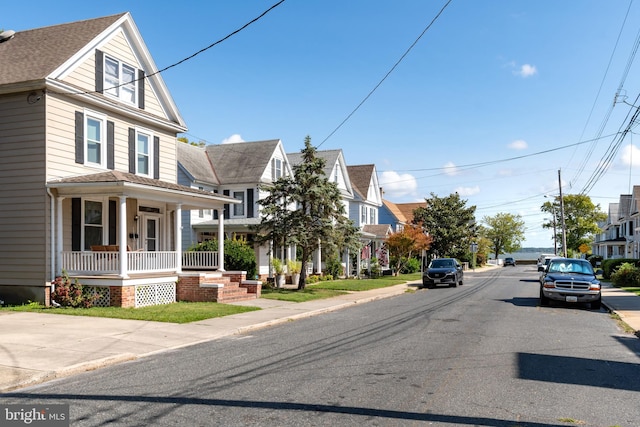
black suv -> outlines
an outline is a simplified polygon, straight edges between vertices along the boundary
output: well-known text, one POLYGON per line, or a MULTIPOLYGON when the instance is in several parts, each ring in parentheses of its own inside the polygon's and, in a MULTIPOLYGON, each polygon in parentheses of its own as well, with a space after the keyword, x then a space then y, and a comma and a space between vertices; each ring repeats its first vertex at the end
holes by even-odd
POLYGON ((505 267, 510 265, 515 267, 516 266, 516 262, 514 258, 512 257, 507 257, 504 259, 504 263, 503 266, 505 266, 505 267))
POLYGON ((595 276, 603 273, 601 269, 594 271, 591 265, 588 261, 581 259, 559 258, 551 258, 548 265, 545 269, 541 279, 540 296, 540 306, 549 305, 550 300, 562 301, 572 303, 590 303, 592 309, 600 309, 601 303, 601 283, 595 276))
POLYGON ((424 271, 422 281, 423 287, 434 287, 438 285, 447 285, 451 287, 455 287, 459 285, 463 285, 463 269, 461 264, 455 258, 438 258, 431 261, 426 271, 424 271))

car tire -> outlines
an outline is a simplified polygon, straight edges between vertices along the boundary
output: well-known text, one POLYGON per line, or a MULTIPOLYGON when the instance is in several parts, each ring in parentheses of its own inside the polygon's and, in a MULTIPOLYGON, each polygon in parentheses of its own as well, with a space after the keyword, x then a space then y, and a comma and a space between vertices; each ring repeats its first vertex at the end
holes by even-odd
POLYGON ((541 288, 540 293, 540 306, 549 306, 550 302, 549 298, 545 297, 541 288))
POLYGON ((595 301, 593 301, 590 303, 591 309, 596 310, 600 310, 601 306, 601 297, 600 297, 595 301))
POLYGON ((463 286, 464 282, 463 284, 463 280, 460 280, 459 285, 459 286, 463 286))
POLYGON ((453 287, 457 287, 458 285, 458 283, 456 282, 454 283, 452 283, 448 286, 453 287))

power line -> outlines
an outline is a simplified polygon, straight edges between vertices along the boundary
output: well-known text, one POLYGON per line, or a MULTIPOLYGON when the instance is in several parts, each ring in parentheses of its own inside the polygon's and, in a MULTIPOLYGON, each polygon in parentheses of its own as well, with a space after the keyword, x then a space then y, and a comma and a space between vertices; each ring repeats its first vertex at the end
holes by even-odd
POLYGON ((373 94, 382 84, 384 82, 415 46, 422 37, 430 28, 440 16, 451 2, 453 0, 448 0, 445 4, 417 38, 403 54, 400 58, 391 68, 379 82, 349 114, 316 148, 318 148, 322 145, 338 131, 356 112, 373 94))

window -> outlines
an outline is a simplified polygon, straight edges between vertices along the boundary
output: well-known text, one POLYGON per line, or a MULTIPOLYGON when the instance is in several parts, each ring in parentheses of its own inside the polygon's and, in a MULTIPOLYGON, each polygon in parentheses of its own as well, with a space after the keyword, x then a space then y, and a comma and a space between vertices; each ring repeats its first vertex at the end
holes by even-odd
POLYGON ((370 208, 369 210, 370 220, 369 224, 376 224, 376 211, 374 208, 370 208))
POLYGON ((362 206, 361 209, 361 224, 366 224, 367 218, 367 208, 366 206, 362 206))
POLYGON ((90 250, 92 245, 103 245, 103 206, 102 202, 85 200, 84 205, 83 225, 84 233, 84 250, 90 250))
POLYGON ((130 104, 136 104, 137 85, 136 76, 136 68, 127 65, 111 57, 105 55, 104 60, 104 93, 115 97, 130 104))
POLYGON ((233 193, 233 197, 238 200, 241 200, 241 203, 233 205, 233 216, 238 217, 244 216, 245 196, 244 190, 239 192, 235 192, 233 193))
POLYGON ((274 181, 282 177, 283 176, 282 165, 282 161, 281 159, 273 158, 272 161, 272 180, 274 181))
POLYGON ((85 162, 103 167, 105 166, 106 153, 105 120, 97 115, 87 113, 85 116, 85 151, 86 155, 85 162))
POLYGON ((151 145, 152 138, 150 134, 140 131, 136 131, 136 152, 137 164, 136 173, 141 175, 152 176, 152 161, 151 163, 152 155, 152 143, 151 145))

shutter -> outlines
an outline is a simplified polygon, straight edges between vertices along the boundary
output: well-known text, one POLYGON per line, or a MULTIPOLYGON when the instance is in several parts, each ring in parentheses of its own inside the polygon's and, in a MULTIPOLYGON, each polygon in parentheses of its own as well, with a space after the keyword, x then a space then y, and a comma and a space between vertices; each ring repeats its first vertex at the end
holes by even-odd
POLYGON ((81 198, 72 198, 71 203, 71 231, 72 251, 81 251, 81 234, 82 220, 81 216, 82 212, 81 205, 81 198))
POLYGON ((109 216, 108 233, 108 237, 109 245, 117 245, 117 206, 115 200, 109 200, 108 205, 109 216))
POLYGON ((248 190, 247 188, 247 201, 246 206, 247 218, 253 218, 254 216, 254 190, 253 188, 249 188, 248 190))
POLYGON ((95 54, 95 91, 99 93, 103 93, 104 89, 104 61, 103 56, 104 56, 102 51, 96 49, 95 54))
POLYGON ((159 179, 159 172, 160 166, 159 157, 160 143, 160 139, 158 136, 154 136, 154 140, 153 153, 154 156, 153 161, 153 169, 154 167, 153 175, 154 179, 159 179))
MULTIPOLYGON (((224 204, 224 219, 229 219, 230 215, 229 209, 230 205, 228 204, 224 204)), ((230 195, 230 191, 228 190, 223 190, 223 195, 228 196, 230 195)))
POLYGON ((77 111, 75 113, 75 162, 80 164, 84 164, 84 116, 83 112, 77 111))
POLYGON ((128 128, 129 162, 129 172, 135 174, 136 170, 136 149, 135 132, 135 128, 128 128))
POLYGON ((138 72, 138 106, 141 110, 145 108, 145 74, 144 70, 139 69, 138 72))
POLYGON ((115 170, 114 157, 115 143, 114 138, 115 140, 114 132, 115 134, 114 127, 114 122, 110 121, 107 121, 107 168, 111 170, 115 170))

